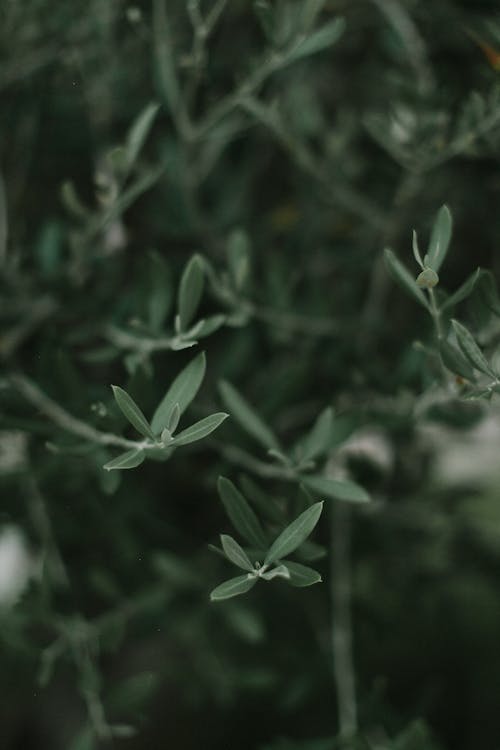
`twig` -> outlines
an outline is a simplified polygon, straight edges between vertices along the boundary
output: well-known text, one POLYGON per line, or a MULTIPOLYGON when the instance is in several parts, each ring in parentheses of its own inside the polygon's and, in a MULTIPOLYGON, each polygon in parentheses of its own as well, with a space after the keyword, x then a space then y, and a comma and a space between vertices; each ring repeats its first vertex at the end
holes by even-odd
POLYGON ((9 377, 10 384, 33 405, 59 427, 67 432, 103 446, 114 446, 129 449, 143 449, 156 446, 152 440, 132 441, 110 433, 101 432, 85 422, 71 415, 46 395, 40 388, 24 375, 17 373, 9 377))
POLYGON ((330 515, 330 593, 332 609, 332 622, 331 641, 333 664, 333 671, 336 687, 340 738, 344 740, 352 738, 357 733, 357 711, 354 668, 352 648, 351 595, 350 538, 350 510, 347 503, 334 501, 330 515))

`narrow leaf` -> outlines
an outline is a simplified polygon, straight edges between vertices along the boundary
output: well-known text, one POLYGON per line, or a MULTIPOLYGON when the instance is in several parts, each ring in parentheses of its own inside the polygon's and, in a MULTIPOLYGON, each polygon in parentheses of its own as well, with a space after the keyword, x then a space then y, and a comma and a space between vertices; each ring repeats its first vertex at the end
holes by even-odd
POLYGON ((304 587, 313 585, 322 581, 320 573, 312 568, 298 563, 287 560, 283 560, 283 563, 290 573, 289 584, 295 587, 304 587))
POLYGON ((220 537, 223 550, 229 560, 239 567, 249 572, 252 572, 254 567, 243 549, 231 536, 222 534, 221 533, 220 537))
POLYGON ((393 278, 404 288, 421 304, 428 310, 428 306, 426 298, 422 290, 417 285, 414 279, 407 269, 403 266, 390 249, 386 248, 384 251, 384 256, 386 265, 393 278))
POLYGON ((300 458, 305 461, 314 459, 319 455, 325 452, 329 446, 332 432, 333 420, 333 411, 331 407, 327 407, 319 416, 313 426, 309 434, 306 436, 301 445, 301 453, 300 458))
POLYGON ((288 579, 290 578, 290 574, 287 567, 284 565, 279 565, 269 571, 262 574, 261 577, 267 581, 273 580, 274 578, 279 577, 283 578, 288 579))
POLYGON ((153 103, 149 103, 146 107, 138 116, 132 125, 128 134, 126 145, 127 167, 130 169, 136 161, 137 157, 145 142, 150 131, 160 105, 153 103))
POLYGON ((465 378, 471 381, 475 380, 474 370, 462 354, 460 350, 450 344, 446 341, 441 341, 439 347, 441 359, 446 368, 452 372, 465 378))
POLYGON ((181 416, 196 395, 204 378, 206 366, 206 360, 204 351, 195 357, 179 374, 174 380, 154 413, 151 425, 154 433, 159 434, 168 424, 169 418, 176 403, 179 405, 179 411, 181 416))
POLYGON ((204 267, 202 259, 199 255, 194 255, 185 267, 181 278, 178 297, 178 311, 180 331, 185 331, 191 322, 198 308, 203 290, 204 282, 204 267))
POLYGON ((368 502, 370 498, 367 492, 359 485, 349 480, 341 480, 315 475, 303 475, 300 480, 307 486, 318 493, 333 499, 355 502, 368 502))
POLYGON ((144 462, 145 456, 144 451, 137 449, 133 449, 121 454, 116 458, 105 464, 103 468, 108 471, 115 470, 122 470, 135 468, 144 462))
POLYGON ((468 361, 479 371, 496 378, 496 375, 478 346, 474 338, 467 328, 456 320, 452 320, 452 324, 460 349, 468 361))
POLYGON ((112 385, 113 393, 116 403, 126 418, 135 428, 139 433, 154 440, 155 436, 146 418, 138 406, 127 392, 118 386, 112 385))
POLYGON ((218 586, 211 592, 210 597, 211 601, 220 601, 231 598, 235 596, 243 594, 249 591, 257 583, 257 578, 253 577, 248 577, 247 575, 243 575, 228 580, 218 586))
POLYGON ((452 219, 451 214, 447 206, 443 205, 439 210, 434 223, 432 230, 427 254, 429 267, 437 273, 439 270, 447 254, 452 232, 452 219))
POLYGON ((174 438, 171 445, 176 447, 197 441, 207 436, 217 428, 229 415, 221 412, 222 413, 215 413, 195 423, 179 433, 174 438))
POLYGON ((293 47, 292 48, 286 59, 286 64, 317 53, 327 49, 337 42, 343 33, 346 25, 343 18, 337 18, 329 22, 293 47))
POLYGON ((442 311, 450 308, 467 298, 473 291, 483 272, 479 267, 469 277, 455 292, 446 299, 441 308, 442 311))
POLYGON ((227 241, 226 250, 229 269, 232 281, 235 289, 239 290, 243 288, 248 277, 250 266, 250 260, 249 256, 250 244, 247 233, 240 229, 236 229, 230 235, 227 241))
POLYGON ((413 230, 412 237, 412 246, 414 257, 417 263, 423 270, 424 268, 424 263, 422 259, 418 245, 418 239, 417 234, 415 230, 413 230))
POLYGON ((200 325, 198 326, 196 332, 192 335, 196 338, 203 338, 209 336, 217 330, 224 324, 226 320, 226 316, 221 314, 216 314, 200 321, 200 325))
POLYGON ((323 503, 319 502, 309 508, 301 514, 288 526, 284 530, 273 543, 268 551, 264 561, 266 565, 270 564, 294 551, 311 533, 318 521, 322 511, 323 503))
POLYGON ((221 476, 218 481, 218 492, 225 509, 226 513, 234 527, 250 544, 260 548, 265 548, 267 544, 266 536, 256 515, 244 497, 230 480, 221 476))
POLYGON ((219 390, 224 404, 234 418, 246 432, 267 449, 279 449, 280 447, 277 439, 270 429, 252 407, 228 381, 221 381, 219 384, 219 390))
POLYGON ((180 417, 180 409, 178 401, 172 409, 168 421, 168 426, 167 428, 169 433, 173 434, 178 425, 180 417))

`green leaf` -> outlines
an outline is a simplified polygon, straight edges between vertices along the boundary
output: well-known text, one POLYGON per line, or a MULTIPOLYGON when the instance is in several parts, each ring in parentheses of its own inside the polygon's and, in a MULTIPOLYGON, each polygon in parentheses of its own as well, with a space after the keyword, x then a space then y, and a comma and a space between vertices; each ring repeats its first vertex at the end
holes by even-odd
POLYGON ((353 502, 368 502, 370 498, 367 492, 359 485, 349 480, 342 480, 324 477, 319 475, 302 475, 301 480, 305 485, 320 494, 328 496, 329 498, 353 502))
POLYGON ((298 563, 287 560, 283 560, 283 562, 290 574, 289 583, 295 587, 304 587, 313 585, 322 581, 320 573, 312 568, 298 563))
POLYGON ((176 402, 172 409, 168 419, 168 425, 166 429, 171 436, 177 427, 180 419, 180 409, 179 404, 180 403, 176 402))
POLYGON ((248 577, 247 575, 243 575, 228 580, 218 586, 211 592, 210 597, 211 601, 220 601, 231 598, 235 596, 243 594, 249 591, 257 582, 257 577, 248 577))
POLYGON ((182 415, 196 395, 204 378, 206 367, 206 362, 205 353, 201 352, 182 370, 172 383, 157 408, 153 416, 151 424, 154 433, 159 434, 168 424, 169 418, 176 403, 179 405, 180 416, 182 415))
POLYGON ((474 370, 462 354, 460 350, 450 344, 446 341, 441 341, 439 347, 440 355, 443 363, 448 370, 471 381, 475 380, 474 370))
POLYGON ((135 468, 141 464, 142 464, 145 458, 145 454, 143 450, 137 449, 133 449, 119 455, 118 457, 105 464, 103 468, 108 471, 115 470, 122 470, 135 468))
POLYGON ((452 230, 452 219, 451 214, 447 206, 443 205, 438 212, 432 230, 428 248, 426 264, 433 270, 438 273, 441 266, 446 256, 451 238, 452 230))
POLYGON ((483 299, 484 303, 491 311, 497 315, 500 315, 500 302, 495 279, 490 270, 483 270, 481 274, 480 285, 481 298, 483 299))
POLYGON ((136 161, 137 157, 145 142, 150 131, 159 108, 158 103, 149 103, 146 107, 136 118, 129 131, 126 143, 126 153, 127 167, 130 169, 136 161))
POLYGON ((223 550, 229 560, 239 567, 249 572, 253 571, 254 567, 243 549, 231 536, 222 534, 221 533, 220 537, 223 550))
POLYGON ((279 577, 284 578, 288 580, 290 577, 290 573, 285 565, 279 565, 267 572, 261 574, 262 578, 267 581, 273 580, 274 578, 279 577))
POLYGON ((239 533, 245 539, 252 545, 258 548, 266 548, 267 544, 267 539, 260 523, 256 515, 244 497, 230 480, 221 476, 218 480, 218 492, 225 509, 226 513, 234 527, 239 533))
POLYGON ((287 55, 286 60, 287 64, 322 51, 327 49, 337 42, 342 35, 346 26, 344 18, 336 18, 314 32, 310 35, 293 46, 287 55))
POLYGON ((203 290, 204 282, 204 266, 202 258, 198 255, 194 255, 185 267, 181 278, 178 297, 178 314, 180 331, 185 331, 191 322, 198 308, 203 290))
POLYGON ((249 252, 250 244, 247 233, 240 229, 236 229, 229 235, 226 246, 226 250, 229 269, 232 282, 236 290, 241 290, 244 286, 248 278, 250 266, 249 252))
POLYGON ((478 370, 496 379, 496 375, 478 346, 474 338, 467 328, 456 320, 452 320, 452 324, 460 349, 470 364, 478 370))
POLYGON ((302 513, 288 526, 284 530, 277 538, 270 547, 264 560, 264 564, 268 565, 284 557, 292 552, 304 542, 311 533, 318 521, 324 504, 320 502, 315 504, 302 513))
POLYGON ((234 418, 247 433, 263 446, 268 449, 275 449, 279 450, 280 447, 277 439, 270 429, 252 407, 228 381, 221 381, 219 384, 219 390, 224 404, 234 418))
POLYGON ((412 246, 414 257, 417 263, 423 271, 424 267, 424 263, 421 256, 418 244, 418 239, 417 234, 415 230, 413 230, 412 237, 412 246))
POLYGON ((207 436, 217 428, 229 415, 221 412, 222 413, 215 413, 199 421, 177 434, 172 441, 171 445, 175 447, 188 444, 199 440, 207 436))
POLYGON ((194 338, 203 338, 209 336, 221 327, 226 322, 226 316, 221 314, 216 314, 200 321, 198 325, 193 330, 192 334, 194 338))
POLYGON ((113 395, 118 406, 126 418, 135 428, 139 433, 154 440, 155 436, 146 418, 138 406, 127 392, 118 386, 112 385, 113 395))
POLYGON ((147 315, 149 323, 154 332, 158 333, 161 331, 171 307, 173 294, 170 274, 169 269, 162 257, 155 253, 150 253, 150 269, 149 286, 146 303, 147 305, 147 315))
POLYGON ((300 444, 300 458, 305 461, 311 460, 315 458, 326 451, 329 447, 332 433, 333 419, 333 411, 331 407, 327 407, 318 417, 309 433, 300 444))
POLYGON ((393 278, 404 288, 421 304, 427 309, 429 309, 426 298, 423 292, 418 286, 410 273, 400 262, 389 248, 384 249, 384 256, 386 265, 393 278))
POLYGON ((441 307, 441 311, 451 308, 468 297, 473 291, 483 272, 479 267, 468 278, 456 291, 445 300, 441 307))

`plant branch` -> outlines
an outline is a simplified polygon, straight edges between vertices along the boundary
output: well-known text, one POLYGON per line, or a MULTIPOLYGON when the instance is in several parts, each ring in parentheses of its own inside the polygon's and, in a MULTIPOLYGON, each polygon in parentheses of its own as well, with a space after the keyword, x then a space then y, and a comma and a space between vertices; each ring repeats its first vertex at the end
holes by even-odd
POLYGON ((22 374, 17 373, 9 376, 9 382, 23 397, 59 427, 65 431, 89 441, 104 446, 114 446, 129 449, 143 449, 156 446, 152 440, 134 441, 109 433, 101 432, 85 422, 73 416, 51 399, 34 383, 22 374))
POLYGON ((351 596, 350 534, 350 509, 346 503, 334 502, 330 514, 330 592, 332 611, 331 643, 333 663, 333 671, 336 688, 340 736, 342 740, 351 739, 357 731, 357 714, 355 676, 352 647, 351 596))

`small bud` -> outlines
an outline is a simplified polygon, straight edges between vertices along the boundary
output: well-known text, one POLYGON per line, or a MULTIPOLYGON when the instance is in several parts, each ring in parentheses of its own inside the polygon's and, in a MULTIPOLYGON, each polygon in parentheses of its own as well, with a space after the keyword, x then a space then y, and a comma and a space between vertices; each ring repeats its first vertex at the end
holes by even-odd
POLYGON ((425 268, 419 275, 416 280, 417 285, 421 288, 432 289, 439 283, 439 279, 438 275, 435 271, 430 268, 425 268))

